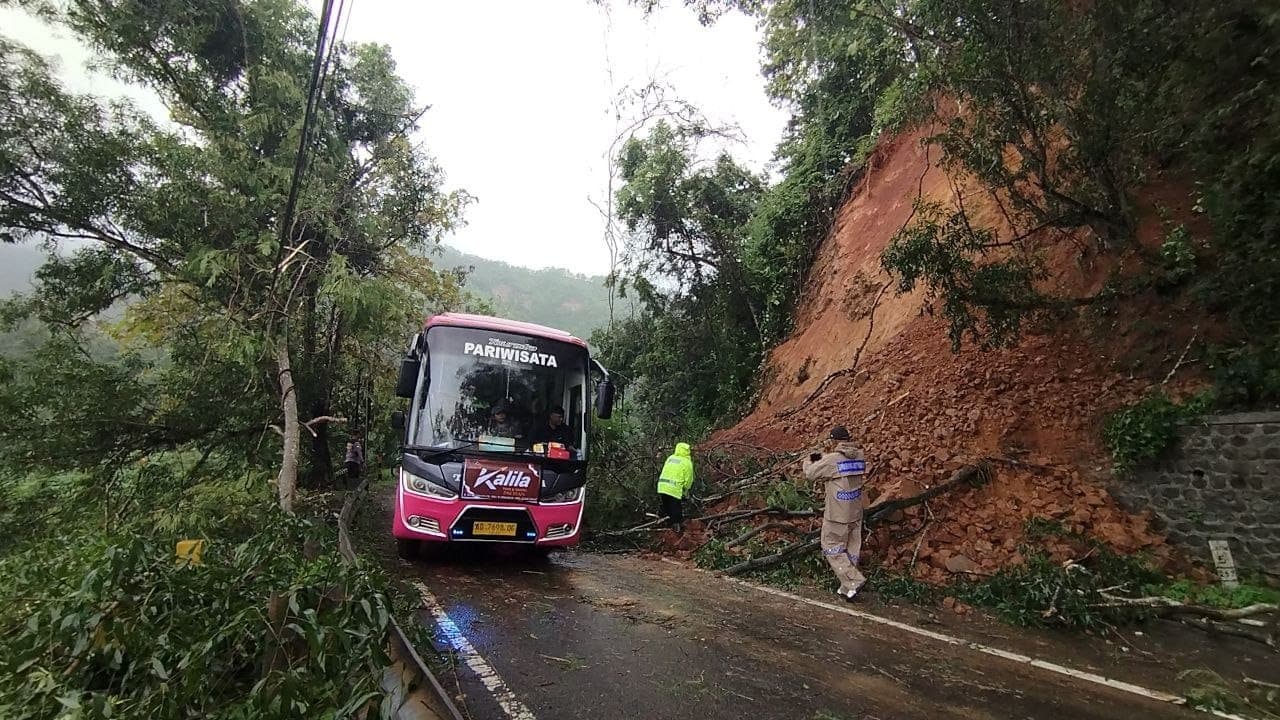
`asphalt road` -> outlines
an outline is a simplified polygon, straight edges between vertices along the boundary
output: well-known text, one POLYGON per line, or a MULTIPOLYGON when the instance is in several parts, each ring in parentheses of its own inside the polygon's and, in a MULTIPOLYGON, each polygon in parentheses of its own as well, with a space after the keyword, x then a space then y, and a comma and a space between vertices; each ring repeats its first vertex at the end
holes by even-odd
POLYGON ((944 624, 903 623, 940 638, 843 611, 866 611, 866 605, 848 605, 811 594, 809 601, 775 594, 660 559, 570 552, 537 561, 482 548, 400 565, 405 579, 423 592, 424 608, 417 620, 435 627, 440 647, 458 650, 452 678, 466 713, 475 719, 584 718, 796 719, 813 720, 915 718, 1100 718, 1113 719, 1206 717, 1188 709, 1002 655, 1005 650, 1150 687, 1172 690, 1172 677, 1126 661, 1100 668, 1095 658, 1052 656, 1053 643, 1020 636, 1007 627, 997 639, 981 639, 989 651, 947 641, 953 631, 944 624))

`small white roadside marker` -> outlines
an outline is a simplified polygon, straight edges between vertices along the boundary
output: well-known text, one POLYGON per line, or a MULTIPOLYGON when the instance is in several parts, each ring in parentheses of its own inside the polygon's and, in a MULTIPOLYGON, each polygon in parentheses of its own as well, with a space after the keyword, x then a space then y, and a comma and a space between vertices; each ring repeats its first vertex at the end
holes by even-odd
POLYGON ((472 671, 491 694, 510 720, 536 720, 535 716, 517 697, 492 667, 474 647, 448 615, 441 604, 422 582, 415 581, 414 585, 418 590, 425 606, 432 614, 441 633, 460 658, 472 671))

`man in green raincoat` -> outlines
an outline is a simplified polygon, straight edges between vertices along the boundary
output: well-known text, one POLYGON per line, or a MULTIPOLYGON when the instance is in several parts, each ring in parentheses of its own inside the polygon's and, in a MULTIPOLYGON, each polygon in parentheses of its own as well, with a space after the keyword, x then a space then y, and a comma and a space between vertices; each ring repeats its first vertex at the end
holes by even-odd
POLYGON ((676 444, 673 454, 666 459, 656 488, 660 499, 660 516, 665 516, 676 532, 682 532, 682 499, 694 482, 694 466, 691 457, 691 449, 689 444, 682 442, 676 444))

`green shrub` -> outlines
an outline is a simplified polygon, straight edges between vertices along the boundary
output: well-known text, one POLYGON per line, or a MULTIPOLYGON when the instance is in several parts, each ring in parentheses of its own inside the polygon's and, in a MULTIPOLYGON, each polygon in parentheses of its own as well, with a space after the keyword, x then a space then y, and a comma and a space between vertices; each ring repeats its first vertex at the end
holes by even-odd
POLYGON ((1209 359, 1214 381, 1215 405, 1225 410, 1280 407, 1280 338, 1272 337, 1268 339, 1260 339, 1256 344, 1214 349, 1209 359))
POLYGON ((811 510, 816 506, 815 498, 805 489, 793 482, 784 480, 771 484, 765 496, 766 505, 772 507, 779 507, 791 511, 811 510))
POLYGON ((359 568, 345 567, 332 553, 308 560, 302 556, 304 538, 320 532, 313 524, 272 511, 257 515, 259 533, 237 544, 210 541, 199 566, 175 562, 173 540, 136 531, 107 534, 71 534, 52 538, 0 560, 0 573, 8 579, 0 594, 0 716, 29 718, 80 717, 346 717, 379 693, 377 682, 386 663, 383 647, 390 614, 382 579, 359 568), (268 621, 268 604, 273 593, 284 599, 285 613, 277 625, 268 621), (265 654, 279 636, 284 660, 266 669, 265 654))
POLYGON ((1139 464, 1156 459, 1176 440, 1176 428, 1180 423, 1205 411, 1210 405, 1210 397, 1202 394, 1180 405, 1158 390, 1135 405, 1116 412, 1106 422, 1103 429, 1103 440, 1112 454, 1114 467, 1119 475, 1130 475, 1139 464))
POLYGON ((1246 583, 1233 588, 1227 588, 1220 585, 1198 585, 1189 580, 1183 579, 1168 584, 1149 587, 1146 593, 1159 595, 1183 602, 1220 608, 1239 608, 1258 603, 1280 603, 1280 590, 1246 583))
POLYGON ((724 569, 743 560, 728 553, 725 547, 725 539, 712 537, 694 552, 694 561, 700 567, 715 570, 724 569))
POLYGON ((1138 620, 1147 616, 1148 612, 1137 608, 1107 607, 1098 589, 1117 586, 1139 587, 1161 582, 1164 578, 1136 558, 1119 556, 1104 550, 1094 554, 1086 564, 1063 565, 1041 554, 1031 554, 1024 565, 1005 569, 979 582, 961 583, 950 588, 957 598, 971 604, 988 608, 1011 623, 1027 626, 1061 626, 1077 628, 1090 628, 1138 620))
POLYGON ((1177 283, 1185 280, 1194 274, 1196 267, 1196 254, 1190 232, 1185 224, 1179 224, 1170 228, 1160 248, 1160 270, 1164 273, 1166 283, 1177 283))

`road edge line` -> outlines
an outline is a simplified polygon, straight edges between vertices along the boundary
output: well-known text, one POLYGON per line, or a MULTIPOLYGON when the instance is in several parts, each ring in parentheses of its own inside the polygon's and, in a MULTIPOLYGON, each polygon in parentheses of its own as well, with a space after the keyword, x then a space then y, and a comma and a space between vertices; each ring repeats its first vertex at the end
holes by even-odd
POLYGON ((425 607, 432 615, 439 629, 449 644, 476 676, 490 693, 496 702, 511 720, 536 720, 534 714, 524 705, 496 671, 475 648, 448 615, 441 604, 421 581, 416 580, 412 583, 418 590, 425 607))
POLYGON ((722 578, 734 584, 786 599, 826 609, 897 629, 948 644, 965 647, 971 650, 1072 678, 1089 682, 1156 701, 1182 706, 1229 720, 1254 720, 1248 717, 1213 709, 1203 709, 1189 705, 1184 697, 1092 673, 1020 653, 1009 651, 918 627, 860 610, 806 597, 789 592, 690 566, 664 556, 658 559, 669 564, 722 578))

